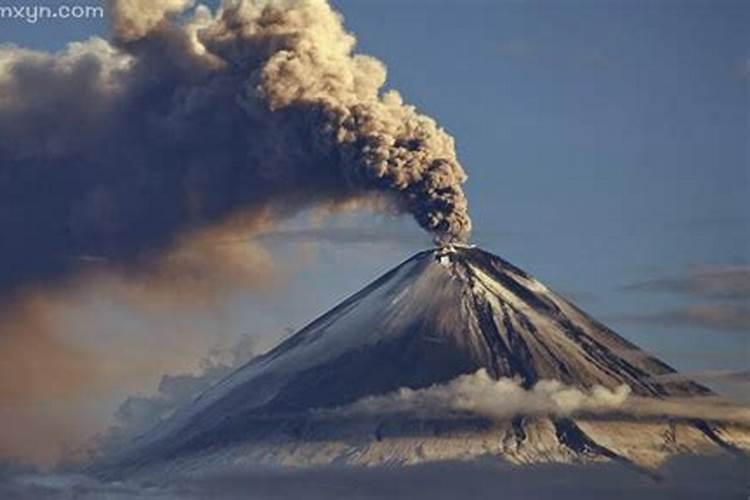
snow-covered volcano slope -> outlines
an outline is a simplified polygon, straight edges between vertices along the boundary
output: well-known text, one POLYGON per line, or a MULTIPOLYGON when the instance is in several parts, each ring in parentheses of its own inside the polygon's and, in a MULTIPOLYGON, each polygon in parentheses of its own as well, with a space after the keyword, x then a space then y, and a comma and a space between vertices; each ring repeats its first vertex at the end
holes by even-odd
POLYGON ((700 420, 644 419, 575 419, 538 415, 514 415, 505 422, 466 414, 463 418, 384 416, 318 418, 321 409, 341 408, 368 397, 388 394, 403 388, 420 389, 447 382, 482 369, 493 379, 516 378, 525 389, 550 378, 584 390, 599 386, 612 389, 627 385, 634 396, 653 398, 709 396, 709 390, 692 382, 656 382, 673 369, 648 355, 592 318, 521 270, 480 248, 455 246, 424 251, 407 260, 264 355, 249 362, 139 440, 117 460, 119 464, 137 468, 156 463, 200 467, 217 460, 305 464, 338 461, 370 464, 387 462, 410 463, 426 460, 466 458, 489 453, 517 462, 621 459, 651 466, 676 451, 701 452, 712 449, 737 449, 730 436, 745 436, 743 431, 700 420))

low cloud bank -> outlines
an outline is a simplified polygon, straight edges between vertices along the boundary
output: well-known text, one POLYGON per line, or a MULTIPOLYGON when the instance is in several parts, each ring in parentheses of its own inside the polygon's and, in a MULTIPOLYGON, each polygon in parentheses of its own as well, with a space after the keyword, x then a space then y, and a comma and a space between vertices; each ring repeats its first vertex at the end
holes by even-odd
POLYGON ((750 423, 750 408, 720 397, 704 397, 657 399, 631 395, 630 388, 624 384, 612 390, 599 385, 586 390, 569 386, 555 380, 542 380, 528 390, 522 387, 520 380, 507 378, 493 379, 482 369, 474 373, 461 376, 447 383, 416 390, 408 388, 402 388, 386 395, 366 397, 350 405, 332 410, 321 410, 322 415, 341 416, 400 414, 433 415, 437 413, 470 413, 493 419, 505 419, 516 415, 535 416, 565 416, 601 414, 612 414, 640 417, 698 418, 712 420, 750 423))
POLYGON ((443 385, 436 385, 423 389, 402 388, 395 392, 381 396, 366 397, 346 407, 333 410, 338 414, 420 413, 429 414, 441 411, 469 412, 492 418, 506 418, 517 414, 532 415, 570 415, 581 412, 594 413, 616 409, 624 404, 630 393, 630 388, 624 384, 613 390, 600 386, 585 390, 569 386, 555 380, 542 380, 529 390, 523 388, 520 380, 507 378, 493 379, 483 368, 474 373, 461 376, 443 385))
POLYGON ((112 500, 139 499, 179 500, 216 499, 304 499, 308 500, 365 499, 453 500, 457 498, 496 499, 500 491, 504 500, 620 500, 637 498, 641 500, 661 500, 671 498, 683 500, 733 500, 745 498, 747 461, 727 457, 679 457, 664 465, 658 472, 664 479, 658 482, 614 463, 581 466, 554 464, 518 467, 490 460, 468 463, 442 463, 400 468, 389 467, 359 468, 332 467, 311 469, 265 469, 242 471, 230 469, 210 476, 176 479, 161 487, 119 483, 106 484, 85 476, 73 475, 47 475, 28 472, 0 472, 0 497, 7 499, 91 500, 105 498, 112 500))

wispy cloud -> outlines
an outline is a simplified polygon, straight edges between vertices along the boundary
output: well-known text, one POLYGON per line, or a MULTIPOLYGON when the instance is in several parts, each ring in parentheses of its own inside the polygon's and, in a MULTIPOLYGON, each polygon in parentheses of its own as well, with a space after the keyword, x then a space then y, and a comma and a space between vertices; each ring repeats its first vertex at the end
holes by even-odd
POLYGON ((695 381, 709 385, 720 393, 725 395, 735 401, 746 405, 750 404, 750 370, 710 369, 704 370, 679 373, 671 373, 653 377, 652 380, 659 383, 677 383, 691 381, 695 381))
POLYGON ((750 298, 750 266, 723 266, 721 267, 692 270, 682 276, 663 277, 630 284, 622 288, 632 291, 667 292, 684 294, 698 297, 734 299, 750 298))
POLYGON ((750 266, 742 265, 710 267, 690 270, 681 276, 660 277, 624 285, 623 290, 634 292, 670 293, 688 298, 703 299, 702 303, 684 305, 661 311, 643 313, 639 312, 622 314, 612 318, 622 321, 663 325, 702 328, 720 331, 741 333, 750 331, 750 266))
POLYGON ((723 382, 741 384, 750 384, 750 370, 706 370, 701 371, 682 373, 671 373, 652 377, 652 380, 659 382, 680 382, 696 380, 696 381, 715 382, 723 382))
POLYGON ((647 313, 631 313, 619 315, 612 318, 620 321, 661 325, 668 326, 678 326, 694 328, 702 328, 739 334, 750 333, 750 305, 743 303, 737 304, 704 304, 690 305, 659 312, 647 313))

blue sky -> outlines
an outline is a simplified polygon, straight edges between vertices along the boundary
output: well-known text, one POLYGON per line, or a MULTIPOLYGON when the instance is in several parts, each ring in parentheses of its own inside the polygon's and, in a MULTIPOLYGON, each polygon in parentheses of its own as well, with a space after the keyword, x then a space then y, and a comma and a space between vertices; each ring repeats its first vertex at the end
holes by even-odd
MULTIPOLYGON (((470 176, 467 187, 476 230, 473 242, 515 263, 575 300, 586 310, 638 344, 684 370, 747 368, 749 353, 746 332, 628 320, 627 315, 656 313, 698 302, 695 297, 665 292, 622 290, 628 284, 683 274, 709 266, 746 265, 750 255, 749 166, 750 3, 742 1, 542 1, 334 0, 359 40, 359 49, 384 61, 389 69, 389 87, 396 88, 422 111, 436 118, 456 139, 460 158, 470 176)), ((332 224, 362 225, 409 236, 385 244, 316 242, 305 246, 306 260, 288 280, 267 295, 237 293, 222 310, 223 337, 247 332, 272 336, 288 327, 298 327, 429 242, 411 222, 379 216, 339 218, 332 224)), ((5 20, 0 25, 0 41, 48 50, 107 30, 102 21, 42 22, 35 25, 5 20)), ((277 254, 298 260, 300 240, 282 238, 268 243, 277 254)), ((289 227, 305 226, 306 217, 298 217, 289 227)), ((123 315, 104 314, 113 321, 123 315)))
MULTIPOLYGON (((744 335, 682 326, 661 326, 621 321, 619 317, 633 311, 650 312, 694 302, 690 298, 662 293, 622 291, 624 285, 663 276, 681 275, 697 267, 748 263, 748 108, 747 60, 750 56, 748 4, 739 2, 442 2, 371 2, 336 0, 361 48, 388 63, 390 84, 456 136, 460 157, 470 176, 467 187, 476 229, 474 242, 518 264, 580 302, 583 307, 631 339, 685 370, 747 367, 747 340, 744 335)), ((354 290, 363 279, 392 264, 393 251, 363 267, 355 250, 324 249, 315 271, 306 272, 306 282, 323 283, 341 261, 354 262, 350 277, 335 280, 334 291, 354 290)))

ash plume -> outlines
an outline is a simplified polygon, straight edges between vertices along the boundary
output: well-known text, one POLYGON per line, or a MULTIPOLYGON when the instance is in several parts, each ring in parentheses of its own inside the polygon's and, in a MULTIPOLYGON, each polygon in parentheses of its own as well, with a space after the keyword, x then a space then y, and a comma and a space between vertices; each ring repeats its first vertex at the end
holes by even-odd
POLYGON ((114 269, 145 270, 189 234, 239 218, 247 223, 240 229, 249 235, 261 218, 265 224, 307 208, 323 205, 347 207, 377 199, 393 210, 410 214, 440 242, 467 239, 471 226, 461 185, 467 178, 456 157, 453 139, 430 118, 404 103, 397 92, 383 89, 387 72, 380 61, 354 52, 355 38, 344 30, 341 16, 323 0, 263 1, 227 1, 215 12, 186 0, 113 0, 109 3, 113 29, 111 41, 96 38, 70 45, 56 55, 0 45, 0 255, 4 268, 0 282, 0 298, 28 286, 59 282, 75 273, 82 265, 77 256, 92 256, 114 269))
POLYGON ((253 239, 258 232, 273 230, 279 220, 308 209, 323 212, 363 209, 411 214, 440 241, 466 237, 470 227, 460 183, 466 178, 455 156, 453 141, 435 122, 404 103, 395 91, 383 91, 386 73, 382 62, 354 52, 355 38, 345 31, 341 17, 323 0, 226 1, 215 13, 188 0, 113 0, 107 3, 112 22, 112 37, 72 43, 56 54, 0 44, 0 343, 0 407, 0 421, 24 432, 0 440, 0 454, 47 462, 59 456, 61 445, 102 424, 102 413, 69 407, 91 395, 125 384, 132 393, 158 374, 190 364, 176 354, 147 352, 149 345, 128 329, 130 351, 106 352, 83 347, 61 325, 72 331, 100 330, 101 345, 111 342, 108 325, 96 325, 90 309, 75 308, 97 294, 109 295, 131 315, 143 314, 150 338, 173 342, 179 329, 180 345, 195 344, 196 353, 208 340, 196 340, 171 318, 206 310, 229 289, 270 288, 278 274, 274 261, 253 239), (129 353, 148 365, 135 371, 127 384, 109 372, 129 353), (37 419, 29 419, 29 410, 64 400, 67 413, 39 411, 37 419), (83 310, 72 320, 67 310, 83 310), (38 440, 22 439, 29 435, 45 436, 38 440))

